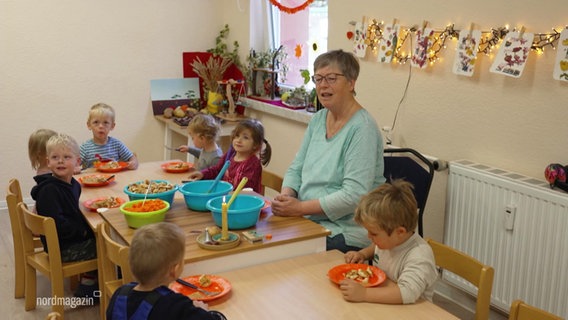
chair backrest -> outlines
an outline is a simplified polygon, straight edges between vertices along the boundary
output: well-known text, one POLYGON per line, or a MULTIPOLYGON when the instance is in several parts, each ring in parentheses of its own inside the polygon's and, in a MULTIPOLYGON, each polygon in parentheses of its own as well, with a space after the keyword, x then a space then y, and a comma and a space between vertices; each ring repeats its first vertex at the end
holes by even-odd
POLYGON ((17 179, 11 179, 8 185, 6 197, 6 201, 8 209, 9 214, 13 240, 14 248, 15 255, 22 254, 22 249, 21 230, 19 222, 18 213, 18 204, 23 201, 23 199, 19 182, 17 179))
POLYGON ((490 303, 494 273, 494 269, 490 266, 484 264, 472 257, 444 244, 435 241, 431 239, 426 240, 432 248, 437 266, 444 270, 450 271, 466 280, 478 288, 475 315, 475 319, 484 320, 489 319, 490 303))
POLYGON ((521 300, 515 300, 512 304, 510 309, 509 320, 562 320, 562 318, 546 311, 527 304, 521 300))
POLYGON ((413 192, 417 201, 418 209, 418 232, 423 237, 423 216, 428 196, 434 175, 434 164, 420 153, 414 149, 406 148, 391 148, 384 150, 384 175, 388 183, 389 182, 396 179, 403 179, 413 184, 414 187, 413 192))
POLYGON ((112 239, 109 231, 109 227, 107 223, 103 222, 97 226, 97 245, 98 267, 98 277, 99 287, 102 292, 100 299, 100 305, 101 319, 106 319, 106 310, 111 297, 115 290, 122 285, 134 281, 133 277, 130 270, 128 257, 129 251, 129 247, 120 244, 112 239), (118 277, 117 267, 120 267, 122 279, 118 277))
POLYGON ((263 168, 261 180, 262 190, 263 196, 265 193, 265 188, 267 187, 276 191, 280 194, 282 186, 283 181, 283 177, 280 176, 274 173, 264 169, 263 168))
POLYGON ((50 217, 42 216, 31 212, 24 203, 20 203, 18 207, 20 215, 20 220, 24 253, 26 256, 35 252, 34 235, 41 235, 45 237, 46 244, 49 249, 49 265, 40 266, 47 272, 50 270, 58 270, 62 269, 62 265, 60 249, 57 231, 54 219, 50 217))

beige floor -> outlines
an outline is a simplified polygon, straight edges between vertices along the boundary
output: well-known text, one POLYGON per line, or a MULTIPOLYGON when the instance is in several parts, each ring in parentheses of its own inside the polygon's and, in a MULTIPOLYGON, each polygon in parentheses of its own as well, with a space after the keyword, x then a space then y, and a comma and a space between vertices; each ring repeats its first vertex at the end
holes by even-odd
MULTIPOLYGON (((13 249, 11 231, 8 214, 4 208, 0 212, 0 257, 2 257, 0 265, 0 319, 7 319, 38 320, 43 320, 51 310, 50 306, 46 306, 38 305, 35 310, 29 311, 24 311, 24 299, 14 299, 14 272, 13 249)), ((65 319, 72 320, 82 320, 99 319, 100 313, 98 304, 93 306, 84 306, 72 308, 71 306, 66 307, 65 312, 65 319)), ((462 319, 473 319, 473 314, 469 311, 467 305, 465 308, 440 295, 436 295, 434 301, 437 304, 462 319)), ((48 280, 42 275, 38 275, 37 280, 37 297, 50 297, 50 285, 48 280)), ((496 312, 492 312, 490 316, 490 320, 506 320, 506 316, 496 312)), ((458 294, 449 287, 443 287, 445 295, 452 297, 458 294)), ((66 298, 72 296, 67 284, 66 298)), ((462 300, 469 299, 460 294, 462 300)), ((473 306, 474 302, 470 299, 469 304, 473 306)))

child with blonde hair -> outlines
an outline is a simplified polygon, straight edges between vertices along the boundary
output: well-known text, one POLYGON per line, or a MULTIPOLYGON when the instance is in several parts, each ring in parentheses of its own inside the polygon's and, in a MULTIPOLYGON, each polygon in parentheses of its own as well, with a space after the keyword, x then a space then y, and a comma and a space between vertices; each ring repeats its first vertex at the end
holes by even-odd
POLYGON ((415 231, 418 219, 417 210, 417 204, 412 189, 412 184, 402 180, 394 180, 391 184, 385 183, 361 198, 353 219, 367 229, 371 245, 358 251, 348 251, 345 255, 345 262, 350 263, 364 263, 372 258, 373 264, 385 272, 388 279, 385 283, 377 287, 365 287, 353 280, 345 279, 340 282, 340 288, 345 300, 355 302, 370 302, 390 304, 409 304, 414 303, 420 298, 432 301, 434 286, 437 279, 437 273, 434 256, 431 248, 427 242, 415 231))
POLYGON ((121 141, 108 135, 115 127, 115 110, 110 106, 103 103, 97 103, 90 108, 87 124, 88 129, 92 131, 93 137, 82 144, 80 148, 80 153, 83 168, 88 168, 94 166, 94 162, 100 160, 100 158, 115 161, 121 161, 128 162, 128 169, 137 169, 138 165, 138 161, 136 155, 129 150, 121 141))
POLYGON ((199 114, 192 118, 188 125, 188 132, 195 147, 184 145, 179 146, 177 150, 181 152, 187 152, 193 155, 197 159, 195 168, 198 170, 203 170, 217 164, 223 154, 221 149, 216 142, 221 127, 211 115, 199 114))
MULTIPOLYGON (((36 202, 37 213, 54 219, 58 234, 62 262, 80 261, 93 259, 97 256, 95 237, 93 231, 81 211, 79 205, 79 200, 81 193, 81 187, 79 183, 73 176, 75 168, 79 165, 80 161, 78 144, 71 136, 60 133, 50 137, 46 144, 47 166, 50 172, 33 177, 38 184, 31 189, 31 196, 36 202)), ((96 271, 82 275, 81 284, 75 293, 76 296, 93 296, 94 291, 98 289, 96 282, 96 271)), ((48 250, 45 237, 41 235, 41 240, 46 251, 48 250)))
POLYGON ((47 140, 58 133, 50 129, 38 129, 31 134, 28 141, 28 155, 33 169, 36 170, 36 175, 44 174, 45 173, 49 173, 46 146, 47 140))
POLYGON ((230 161, 229 167, 221 179, 230 183, 235 187, 239 184, 243 177, 247 177, 248 181, 245 187, 252 188, 256 193, 261 193, 261 187, 262 167, 268 165, 271 157, 271 147, 264 135, 264 128, 259 120, 252 119, 249 119, 239 122, 233 131, 231 136, 232 140, 232 147, 221 159, 215 166, 199 171, 192 172, 189 176, 189 180, 213 179, 218 175, 226 161, 230 161))
POLYGON ((144 226, 136 231, 132 240, 129 253, 129 264, 134 278, 138 281, 123 286, 116 290, 109 303, 106 313, 107 320, 132 319, 183 319, 216 320, 226 319, 223 314, 215 311, 209 311, 207 305, 200 301, 193 301, 187 296, 174 292, 168 288, 168 284, 175 280, 181 275, 184 265, 185 235, 179 226, 165 221, 144 226))

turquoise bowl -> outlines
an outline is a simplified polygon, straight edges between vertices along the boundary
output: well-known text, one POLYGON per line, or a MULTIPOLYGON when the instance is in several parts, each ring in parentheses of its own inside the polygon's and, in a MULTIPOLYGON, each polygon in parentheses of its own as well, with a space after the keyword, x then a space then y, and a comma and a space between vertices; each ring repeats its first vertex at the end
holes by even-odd
POLYGON ((198 180, 196 181, 189 182, 180 187, 179 191, 183 194, 188 209, 196 211, 207 211, 206 204, 211 199, 220 196, 226 196, 233 189, 233 185, 225 181, 219 181, 215 189, 208 193, 207 192, 215 180, 198 180))
MULTIPOLYGON (((261 210, 264 206, 265 202, 263 198, 256 196, 244 194, 239 194, 235 199, 228 211, 227 215, 228 217, 228 229, 234 230, 235 229, 245 229, 256 225, 258 221, 261 210)), ((207 209, 211 211, 215 224, 220 227, 222 226, 222 214, 221 210, 224 196, 211 199, 207 203, 207 209)), ((225 201, 228 201, 230 197, 225 197, 225 201)))

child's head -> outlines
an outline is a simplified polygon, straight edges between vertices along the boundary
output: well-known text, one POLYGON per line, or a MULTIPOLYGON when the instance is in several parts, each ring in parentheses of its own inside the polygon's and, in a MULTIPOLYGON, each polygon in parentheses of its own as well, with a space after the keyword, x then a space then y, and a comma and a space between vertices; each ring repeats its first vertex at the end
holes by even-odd
POLYGON ((203 148, 205 143, 210 142, 216 141, 220 130, 220 126, 217 122, 212 116, 204 114, 196 114, 188 124, 188 132, 192 138, 194 145, 198 148, 203 148))
POLYGON ((32 168, 36 170, 43 166, 47 165, 47 159, 46 144, 49 139, 53 136, 57 134, 55 131, 48 129, 38 129, 31 134, 29 138, 28 145, 28 153, 32 168))
POLYGON ((99 141, 96 142, 105 142, 100 140, 106 140, 109 133, 115 126, 115 113, 114 109, 110 106, 106 104, 102 103, 97 103, 90 108, 87 124, 88 129, 92 131, 95 139, 99 141))
POLYGON ((172 280, 180 275, 183 269, 183 261, 185 249, 185 235, 182 229, 173 223, 161 222, 143 226, 135 232, 130 248, 129 255, 129 263, 133 276, 142 284, 159 284, 168 279, 172 280))
POLYGON ((250 146, 251 150, 248 150, 252 153, 256 153, 262 151, 260 154, 260 158, 264 166, 268 165, 271 157, 271 147, 267 140, 265 139, 263 126, 261 122, 255 119, 247 119, 239 122, 233 131, 231 137, 235 151, 240 152, 235 146, 235 139, 238 138, 252 139, 250 146), (262 150, 263 142, 265 146, 264 150, 262 150))
POLYGON ((377 227, 385 232, 389 236, 399 227, 404 228, 406 232, 411 232, 415 230, 418 221, 417 208, 417 203, 412 190, 413 188, 412 184, 403 180, 398 179, 388 183, 383 184, 362 197, 355 211, 354 220, 368 229, 371 227, 377 227))
POLYGON ((74 172, 76 166, 80 165, 80 152, 79 147, 75 139, 68 135, 63 133, 59 133, 49 138, 46 144, 46 149, 48 165, 54 176, 66 180, 71 178, 74 172))

